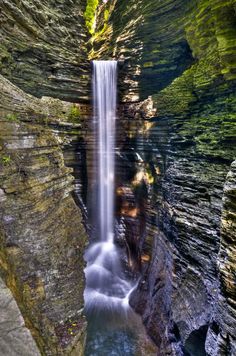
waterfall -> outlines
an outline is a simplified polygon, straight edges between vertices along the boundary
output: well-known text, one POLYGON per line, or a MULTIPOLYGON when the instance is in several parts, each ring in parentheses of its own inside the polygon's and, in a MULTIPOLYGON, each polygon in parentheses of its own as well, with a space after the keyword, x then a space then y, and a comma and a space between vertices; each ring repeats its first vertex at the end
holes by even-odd
POLYGON ((96 177, 96 188, 93 193, 94 197, 95 211, 94 225, 97 231, 95 243, 91 243, 85 254, 85 259, 88 265, 85 269, 86 283, 86 287, 84 295, 85 301, 85 311, 88 313, 99 313, 101 310, 114 313, 116 311, 127 310, 129 307, 128 299, 133 286, 124 276, 121 265, 120 258, 120 252, 114 241, 114 184, 115 176, 114 172, 115 166, 115 132, 116 116, 117 94, 117 61, 93 61, 93 94, 94 116, 94 136, 95 140, 94 159, 93 165, 96 177))
POLYGON ((99 221, 98 223, 100 235, 100 240, 113 242, 114 238, 114 163, 115 155, 114 153, 116 108, 117 86, 117 61, 94 61, 93 93, 94 107, 94 118, 97 122, 98 130, 97 129, 98 145, 97 156, 99 169, 98 180, 98 195, 99 217, 99 221))
MULTIPOLYGON (((93 130, 90 142, 94 142, 92 171, 94 176, 90 185, 90 192, 92 196, 93 208, 91 219, 94 226, 91 230, 90 243, 85 255, 87 265, 85 269, 86 287, 84 292, 85 308, 84 308, 88 323, 85 356, 124 355, 133 356, 137 354, 143 354, 142 345, 147 345, 146 334, 141 319, 132 309, 129 305, 129 299, 132 292, 136 287, 137 283, 128 279, 122 268, 121 257, 124 251, 116 242, 120 229, 116 228, 118 224, 115 218, 114 200, 115 192, 115 167, 116 127, 117 73, 117 61, 93 61, 93 99, 94 111, 93 130)), ((156 351, 150 355, 157 355, 156 351)))

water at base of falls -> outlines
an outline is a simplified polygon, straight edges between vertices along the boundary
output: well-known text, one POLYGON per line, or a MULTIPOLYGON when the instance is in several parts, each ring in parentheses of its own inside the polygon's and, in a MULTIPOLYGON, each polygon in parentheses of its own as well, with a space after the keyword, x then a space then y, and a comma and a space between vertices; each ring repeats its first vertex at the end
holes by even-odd
POLYGON ((136 342, 135 338, 131 332, 131 331, 120 330, 114 331, 100 332, 94 328, 91 330, 89 330, 89 337, 87 343, 87 347, 85 351, 85 356, 103 356, 107 355, 108 356, 127 355, 131 356, 135 355, 136 351, 136 342))
POLYGON ((85 356, 152 356, 157 355, 157 349, 147 336, 140 318, 130 309, 126 319, 115 316, 108 321, 104 318, 96 319, 92 318, 87 321, 89 321, 86 346, 85 351, 85 356))
MULTIPOLYGON (((117 61, 93 61, 94 132, 94 160, 93 165, 95 174, 93 188, 93 229, 96 235, 85 254, 87 265, 85 269, 86 285, 84 294, 85 306, 85 312, 88 322, 88 332, 85 356, 136 355, 139 336, 145 334, 141 320, 134 312, 129 305, 129 298, 136 285, 134 281, 127 279, 123 270, 120 257, 121 253, 115 242, 114 221, 114 196, 115 176, 114 171, 115 163, 115 140, 117 69, 117 61)), ((139 350, 139 355, 143 354, 139 350)))

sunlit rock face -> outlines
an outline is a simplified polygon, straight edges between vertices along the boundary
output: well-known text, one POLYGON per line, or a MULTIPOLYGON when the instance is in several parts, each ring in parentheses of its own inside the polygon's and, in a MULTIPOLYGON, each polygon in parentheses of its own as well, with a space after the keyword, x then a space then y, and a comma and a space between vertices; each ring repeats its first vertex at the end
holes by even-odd
POLYGON ((121 60, 120 75, 120 89, 123 100, 128 101, 134 101, 146 99, 150 95, 164 88, 186 69, 191 65, 194 60, 185 33, 185 25, 188 20, 187 16, 192 6, 192 2, 171 0, 165 1, 138 0, 124 1, 126 0, 117 1, 113 0, 114 10, 110 10, 112 5, 107 2, 106 6, 101 6, 97 26, 97 35, 93 44, 94 48, 94 55, 99 56, 113 56, 121 60), (106 27, 104 27, 104 11, 111 11, 110 18, 106 27))
POLYGON ((1 4, 0 29, 1 46, 0 63, 0 73, 9 79, 15 84, 27 92, 38 97, 44 95, 59 98, 64 100, 77 102, 80 100, 87 100, 89 91, 89 63, 87 57, 87 51, 86 44, 88 36, 83 15, 86 4, 86 0, 66 1, 55 0, 33 1, 30 0, 16 1, 3 0, 1 4))

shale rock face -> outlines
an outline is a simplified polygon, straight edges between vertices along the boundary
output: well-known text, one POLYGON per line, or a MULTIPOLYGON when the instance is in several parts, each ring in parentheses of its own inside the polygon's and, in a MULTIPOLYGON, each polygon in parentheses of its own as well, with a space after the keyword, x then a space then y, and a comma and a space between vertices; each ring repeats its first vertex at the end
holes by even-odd
POLYGON ((81 352, 85 322, 82 316, 84 280, 83 269, 83 254, 86 237, 81 220, 81 214, 71 195, 73 178, 71 174, 72 170, 64 165, 61 143, 58 137, 49 126, 50 119, 56 121, 55 110, 60 103, 58 111, 62 108, 61 115, 72 105, 52 100, 42 101, 24 93, 2 77, 1 79, 2 95, 1 110, 0 161, 1 171, 0 175, 1 223, 0 227, 1 245, 1 272, 16 300, 25 319, 26 324, 30 329, 42 353, 46 355, 64 355, 71 351, 76 344, 78 355, 81 352))
POLYGON ((231 352, 232 354, 236 353, 235 334, 235 320, 236 316, 235 297, 235 272, 236 268, 235 263, 235 251, 236 247, 235 240, 235 231, 236 227, 235 212, 236 176, 236 162, 234 161, 231 166, 231 168, 227 176, 224 188, 223 205, 221 227, 221 237, 222 235, 219 257, 219 264, 221 287, 222 292, 220 297, 217 315, 219 325, 224 328, 226 328, 226 333, 218 336, 220 339, 218 343, 220 352, 223 353, 231 352), (228 337, 227 343, 224 341, 228 337), (228 348, 224 347, 226 343, 228 348))
POLYGON ((59 98, 73 103, 87 101, 90 90, 89 77, 90 66, 88 61, 86 44, 88 35, 83 14, 86 7, 86 1, 5 1, 1 2, 0 25, 0 73, 1 101, 0 108, 0 168, 1 224, 0 228, 1 244, 1 273, 16 299, 26 323, 33 335, 42 354, 51 355, 65 355, 69 353, 80 355, 83 351, 84 336, 86 323, 82 316, 84 281, 83 270, 84 266, 83 257, 86 236, 81 220, 81 213, 73 198, 75 187, 72 172, 76 177, 76 188, 81 175, 78 164, 75 171, 65 166, 75 167, 77 158, 78 146, 81 139, 80 120, 83 115, 83 106, 64 102, 59 98))
POLYGON ((89 63, 87 59, 87 51, 86 44, 88 36, 83 15, 86 4, 86 0, 78 0, 74 1, 70 0, 63 1, 59 0, 51 0, 37 1, 25 0, 21 1, 15 0, 4 0, 1 2, 0 25, 0 73, 9 79, 15 84, 29 93, 39 97, 43 95, 54 97, 69 101, 76 102, 80 100, 87 100, 89 89, 89 63))
MULTIPOLYGON (((107 40, 99 31, 102 25, 98 23, 98 34, 94 39, 94 48, 99 48, 98 55, 119 57, 122 62, 120 72, 123 82, 120 89, 121 97, 127 104, 119 119, 126 133, 120 144, 123 160, 118 162, 119 174, 125 176, 126 198, 124 192, 121 205, 127 206, 132 196, 136 197, 129 210, 121 209, 123 215, 129 220, 131 212, 137 211, 135 217, 137 226, 141 223, 142 227, 130 243, 130 247, 141 261, 143 278, 140 283, 140 291, 133 295, 132 304, 142 315, 150 334, 159 346, 159 355, 187 353, 191 355, 234 355, 236 342, 233 330, 236 326, 235 311, 235 291, 232 279, 235 267, 232 256, 235 249, 234 202, 234 168, 231 164, 235 156, 236 86, 235 39, 236 35, 235 20, 235 1, 157 1, 130 1, 113 2, 114 7, 107 24, 107 40), (148 106, 128 103, 150 96, 149 101, 155 113, 150 117, 148 106)), ((130 232, 128 241, 133 238, 130 232)), ((99 12, 104 11, 102 5, 99 12)))

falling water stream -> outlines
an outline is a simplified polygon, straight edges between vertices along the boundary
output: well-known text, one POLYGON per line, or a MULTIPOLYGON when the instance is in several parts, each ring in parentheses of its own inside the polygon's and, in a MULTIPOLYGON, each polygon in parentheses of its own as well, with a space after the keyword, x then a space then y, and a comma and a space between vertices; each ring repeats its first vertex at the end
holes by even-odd
POLYGON ((85 311, 88 321, 88 335, 85 356, 137 355, 138 335, 132 330, 141 330, 144 335, 142 324, 139 317, 135 314, 129 305, 129 297, 135 287, 135 281, 128 280, 123 270, 120 257, 120 251, 115 242, 114 192, 115 180, 115 144, 117 93, 117 61, 93 61, 93 92, 95 145, 94 150, 94 167, 97 184, 93 192, 95 205, 93 222, 95 229, 95 237, 85 253, 85 258, 87 265, 85 269, 86 287, 84 294, 85 304, 85 311))

